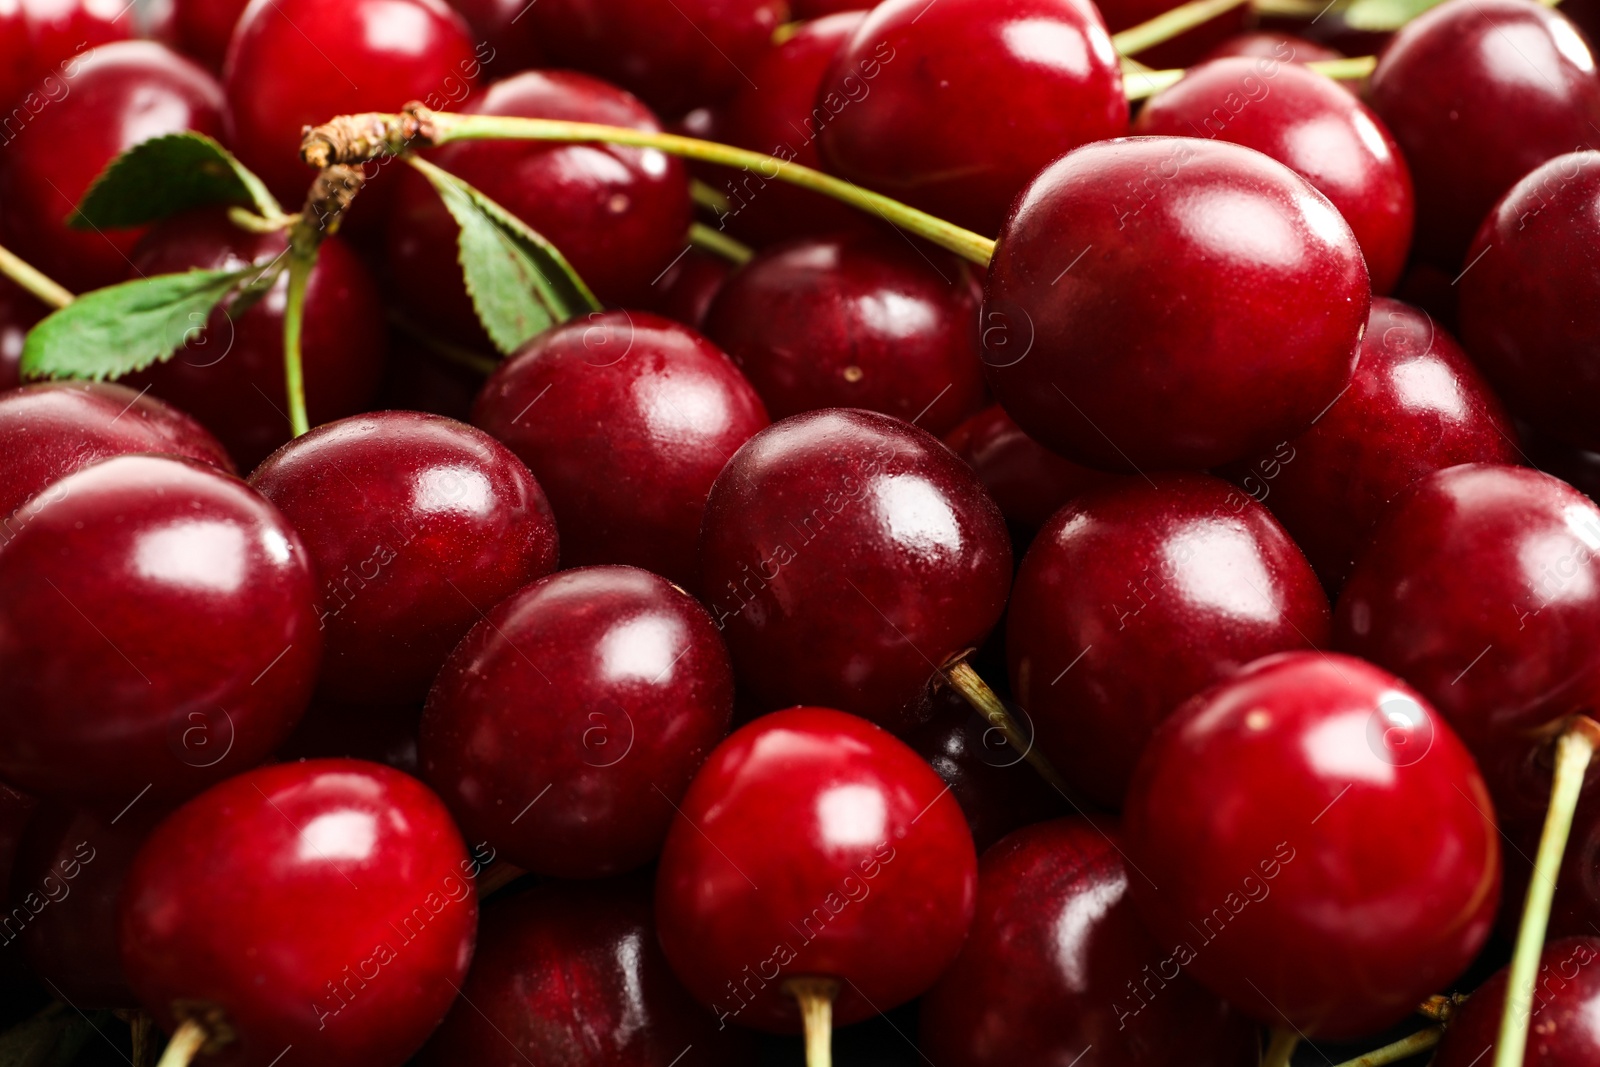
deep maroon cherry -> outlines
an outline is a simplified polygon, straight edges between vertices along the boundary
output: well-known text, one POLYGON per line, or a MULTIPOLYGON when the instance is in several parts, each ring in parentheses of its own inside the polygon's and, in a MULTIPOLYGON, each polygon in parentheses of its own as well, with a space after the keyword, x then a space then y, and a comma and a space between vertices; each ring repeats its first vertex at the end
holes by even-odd
POLYGON ((1469 351, 1517 415, 1550 434, 1587 449, 1600 449, 1600 433, 1593 416, 1600 389, 1600 152, 1590 150, 1555 157, 1525 176, 1497 203, 1481 226, 1467 259, 1476 260, 1461 280, 1460 331, 1469 351))
POLYGON ((324 701, 314 701, 293 732, 277 749, 275 756, 281 763, 307 759, 340 758, 360 759, 384 764, 411 775, 420 776, 418 741, 420 710, 414 707, 374 706, 324 701))
POLYGON ((419 701, 452 648, 489 608, 526 583, 553 571, 559 557, 556 528, 540 485, 517 458, 491 437, 463 423, 422 413, 391 411, 359 416, 317 428, 280 449, 252 473, 251 484, 278 507, 304 538, 320 587, 319 621, 327 636, 327 651, 318 690, 326 698, 367 705, 419 701))
MULTIPOLYGON (((37 809, 37 801, 0 781, 0 885, 11 886, 15 862, 26 829, 37 809)), ((15 946, 19 934, 14 924, 10 929, 0 922, 0 991, 9 994, 35 988, 38 984, 32 970, 15 946)), ((14 903, 19 898, 8 893, 7 902, 14 903)), ((21 899, 26 902, 25 894, 21 899)))
POLYGON ((914 421, 935 435, 944 434, 983 404, 985 395, 976 324, 981 298, 980 284, 969 264, 945 253, 915 248, 899 235, 863 233, 797 239, 761 252, 725 282, 707 315, 705 332, 733 358, 761 395, 774 419, 826 407, 862 407, 914 421))
MULTIPOLYGON (((1600 1060, 1600 966, 1600 937, 1576 936, 1552 941, 1544 946, 1534 987, 1533 1011, 1523 1064, 1527 1067, 1580 1067, 1600 1060)), ((1509 968, 1503 968, 1477 989, 1452 1017, 1432 1062, 1435 1067, 1463 1067, 1492 1062, 1498 1040, 1509 968)))
POLYGON ((941 1067, 1078 1063, 1080 1067, 1241 1067, 1257 1063, 1258 1049, 1253 1026, 1182 972, 1189 959, 1148 935, 1135 912, 1128 883, 1139 876, 1129 871, 1116 842, 1107 832, 1081 819, 1062 819, 1020 829, 983 854, 979 866, 977 916, 960 955, 921 1002, 919 1049, 941 1067))
POLYGON ((971 466, 1010 524, 1025 536, 1024 544, 1060 507, 1087 490, 1113 482, 1117 476, 1078 465, 1049 451, 1024 433, 999 405, 991 405, 967 419, 943 437, 946 444, 971 466))
MULTIPOLYGON (((1191 66, 1214 47, 1244 30, 1249 21, 1249 10, 1241 5, 1222 13, 1194 28, 1159 44, 1137 52, 1134 57, 1140 62, 1159 69, 1191 66)), ((1114 34, 1145 22, 1169 10, 1173 6, 1162 0, 1106 0, 1099 5, 1108 30, 1114 34)))
POLYGON ((1499 840, 1486 787, 1469 753, 1443 718, 1401 680, 1355 658, 1304 652, 1266 657, 1187 703, 1156 731, 1128 791, 1125 828, 1135 899, 1160 944, 1177 946, 1189 974, 1262 1023, 1295 1028, 1308 1037, 1336 1039, 1368 1035, 1405 1018, 1425 996, 1446 986, 1470 963, 1491 931, 1500 892, 1499 840))
POLYGON ((1207 53, 1202 59, 1209 60, 1233 56, 1244 56, 1275 59, 1284 62, 1307 63, 1345 58, 1343 54, 1322 44, 1294 35, 1277 31, 1257 30, 1230 37, 1207 53))
POLYGON ((1247 492, 1267 505, 1298 543, 1329 590, 1337 593, 1387 504, 1422 476, 1463 462, 1516 464, 1522 460, 1516 432, 1502 405, 1457 343, 1424 312, 1395 300, 1375 298, 1351 384, 1306 432, 1232 468, 1230 473, 1247 492))
POLYGON ((1417 253, 1451 272, 1461 270, 1470 240, 1491 207, 1519 179, 1544 161, 1592 142, 1600 115, 1600 80, 1590 48, 1565 16, 1530 0, 1450 0, 1418 16, 1397 32, 1371 77, 1367 98, 1401 147, 1410 166, 1417 192, 1417 253))
POLYGON ((156 796, 182 797, 258 762, 286 737, 308 702, 322 651, 312 562, 297 533, 274 507, 236 479, 191 461, 155 456, 121 456, 95 464, 54 484, 0 554, 0 775, 31 794, 72 803, 126 804, 147 788, 156 796))
POLYGON ((17 135, 14 124, 22 115, 30 119, 65 95, 63 80, 76 69, 72 59, 87 49, 136 36, 141 18, 150 14, 149 10, 133 5, 84 0, 0 0, 0 109, 8 115, 7 138, 17 135))
POLYGON ((818 91, 817 105, 827 116, 817 143, 829 171, 986 234, 995 233, 1014 197, 1044 165, 1070 148, 1126 132, 1128 110, 1118 60, 1097 9, 1085 0, 946 0, 930 6, 922 0, 889 0, 876 6, 833 62, 818 91))
POLYGON ((128 271, 128 255, 139 234, 133 230, 68 229, 66 220, 99 172, 123 151, 154 137, 189 130, 221 137, 225 104, 220 86, 207 71, 159 44, 128 40, 96 48, 71 62, 73 70, 59 81, 60 97, 39 111, 11 140, 0 159, 0 237, 10 249, 74 292, 124 281, 128 271))
POLYGON ((713 486, 700 537, 701 590, 728 644, 744 696, 766 709, 823 701, 897 729, 925 719, 928 683, 945 663, 981 642, 1000 617, 1011 580, 1011 552, 1002 517, 972 472, 934 437, 889 416, 850 409, 833 409, 791 417, 754 436, 730 461, 713 486))
POLYGON ((793 17, 799 20, 818 20, 834 14, 850 11, 863 10, 860 6, 862 0, 793 0, 791 6, 793 17))
POLYGON ((984 367, 997 398, 1029 436, 1070 458, 1113 469, 1215 465, 1264 449, 1304 430, 1348 383, 1369 309, 1369 283, 1360 249, 1348 226, 1325 197, 1284 165, 1241 146, 1192 138, 1150 137, 1098 143, 1067 154, 1036 177, 1011 210, 991 264, 982 319, 984 367))
POLYGON ((529 7, 523 0, 451 0, 452 5, 465 17, 479 41, 488 45, 491 51, 487 53, 480 49, 479 54, 488 68, 497 75, 506 76, 532 67, 544 65, 534 21, 524 17, 529 7))
MULTIPOLYGON (((222 445, 189 416, 163 402, 120 385, 90 382, 52 382, 34 384, 0 394, 0 451, 7 459, 0 471, 0 516, 11 516, 21 505, 59 479, 99 460, 130 453, 164 453, 208 463, 232 475, 234 468, 222 445)), ((23 520, 15 516, 4 524, 0 543, 10 539, 23 520)))
POLYGON ((652 569, 679 582, 691 582, 695 572, 695 549, 708 492, 731 455, 768 422, 760 399, 727 356, 690 328, 641 312, 615 311, 576 320, 536 337, 492 376, 474 405, 473 422, 510 447, 530 468, 549 495, 563 539, 566 564, 625 563, 652 569))
POLYGON ((214 70, 221 71, 234 29, 250 0, 175 0, 174 19, 178 42, 184 52, 214 70))
POLYGON ((27 332, 47 313, 48 309, 33 297, 8 280, 0 279, 0 392, 20 385, 20 361, 27 332))
POLYGON ((725 258, 691 247, 652 284, 650 293, 641 306, 646 310, 699 330, 703 329, 705 317, 717 293, 733 270, 733 265, 725 258))
POLYGON ((962 810, 926 762, 902 742, 858 717, 826 708, 802 707, 763 716, 719 745, 692 784, 673 823, 658 870, 655 906, 662 946, 674 970, 698 1000, 714 1009, 720 1022, 782 1032, 799 1029, 800 1013, 784 986, 792 978, 827 978, 840 982, 833 1019, 847 1024, 895 1007, 926 990, 957 954, 973 915, 977 862, 962 810))
POLYGON ((322 760, 267 767, 242 774, 200 795, 160 824, 135 859, 124 889, 119 925, 122 966, 144 1006, 168 1032, 189 1018, 205 1026, 217 1055, 201 1062, 268 1064, 292 1045, 298 1063, 360 1067, 397 1067, 419 1048, 455 1000, 471 959, 478 912, 474 881, 479 869, 441 802, 418 781, 384 766, 351 760, 322 760))
POLYGON ((1049 520, 1034 540, 1018 572, 1007 622, 1008 665, 1014 698, 1029 714, 1040 749, 1073 787, 1104 807, 1119 808, 1133 770, 1157 725, 1184 701, 1263 655, 1323 646, 1329 633, 1329 602, 1304 556, 1268 511, 1243 491, 1209 475, 1179 474, 1127 480, 1080 495, 1049 520))

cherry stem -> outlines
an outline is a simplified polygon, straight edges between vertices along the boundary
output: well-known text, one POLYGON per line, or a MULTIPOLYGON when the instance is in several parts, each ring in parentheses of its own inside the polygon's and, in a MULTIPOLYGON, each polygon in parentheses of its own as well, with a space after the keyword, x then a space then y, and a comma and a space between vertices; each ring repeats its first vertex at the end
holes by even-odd
POLYGON ((690 193, 693 203, 720 216, 728 215, 733 209, 732 201, 723 193, 699 178, 693 178, 690 183, 690 193))
POLYGON ((833 1002, 838 992, 839 984, 835 979, 819 977, 798 977, 787 980, 782 988, 798 1002, 802 1018, 806 1055, 806 1067, 831 1067, 831 1039, 833 1002))
POLYGON ((1261 1062, 1263 1067, 1290 1067, 1291 1057, 1300 1039, 1296 1031, 1279 1028, 1273 1028, 1267 1050, 1261 1062))
POLYGON ((755 256, 752 249, 721 231, 697 222, 691 224, 688 239, 693 246, 721 257, 738 266, 742 266, 755 256))
MULTIPOLYGON (((1185 69, 1164 69, 1145 72, 1124 70, 1125 90, 1128 100, 1138 100, 1153 96, 1181 80, 1186 73, 1185 69)), ((1357 81, 1371 74, 1376 65, 1376 56, 1364 56, 1330 60, 1314 61, 1303 65, 1337 80, 1357 81)))
POLYGON ((1427 1028, 1368 1053, 1337 1065, 1335 1067, 1381 1067, 1407 1059, 1438 1045, 1444 1033, 1442 1025, 1427 1028))
POLYGON ((72 303, 75 298, 71 292, 5 248, 0 245, 0 273, 48 306, 58 310, 72 303))
POLYGON ((153 1051, 154 1023, 148 1012, 141 1010, 132 1014, 128 1021, 130 1029, 130 1041, 133 1067, 150 1067, 154 1058, 153 1051))
POLYGON ((1248 2, 1248 0, 1190 0, 1146 21, 1112 35, 1111 42, 1119 56, 1131 56, 1172 39, 1248 2))
POLYGON ((1509 972, 1493 1067, 1520 1067, 1523 1063, 1537 976, 1557 880, 1588 766, 1600 739, 1600 722, 1578 715, 1568 722, 1557 742, 1551 797, 1537 852, 1509 972))
POLYGON ((967 702, 985 718, 992 727, 999 730, 1013 749, 1029 762, 1044 780, 1064 796, 1070 796, 1065 780, 1033 744, 1032 739, 1025 736, 998 696, 963 657, 943 668, 945 677, 967 702))
POLYGON ((270 217, 259 215, 243 207, 233 206, 228 209, 228 217, 231 223, 241 230, 256 234, 273 234, 289 228, 299 221, 300 215, 281 215, 270 217))
POLYGON ((1417 1014, 1422 1015, 1438 1023, 1444 1024, 1449 1022, 1454 1016, 1460 1005, 1466 998, 1461 995, 1432 995, 1417 1010, 1417 1014))
POLYGON ((291 254, 288 271, 288 289, 284 320, 284 348, 285 380, 292 434, 297 437, 307 433, 310 428, 305 397, 302 348, 303 314, 310 275, 315 266, 317 251, 313 249, 307 254, 296 252, 291 254))
POLYGON ((480 877, 477 887, 479 899, 485 899, 525 875, 526 871, 503 861, 496 861, 480 877))
POLYGON ((207 1034, 202 1024, 192 1018, 184 1021, 174 1033, 156 1067, 188 1067, 207 1041, 207 1034))

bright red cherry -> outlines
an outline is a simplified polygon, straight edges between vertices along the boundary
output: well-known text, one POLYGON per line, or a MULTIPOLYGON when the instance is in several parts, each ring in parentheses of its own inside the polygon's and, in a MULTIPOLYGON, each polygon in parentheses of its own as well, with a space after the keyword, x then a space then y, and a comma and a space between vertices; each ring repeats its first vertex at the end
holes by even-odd
POLYGON ((1423 476, 1456 464, 1478 462, 1516 464, 1522 461, 1516 432, 1501 404, 1459 345, 1425 312, 1393 299, 1374 299, 1352 383, 1305 433, 1231 469, 1230 474, 1250 494, 1267 505, 1298 543, 1329 590, 1337 593, 1388 503, 1423 476))
POLYGON ((174 17, 179 45, 185 53, 217 71, 222 69, 233 31, 250 0, 176 0, 174 17))
POLYGON ((1565 16, 1530 0, 1449 0, 1407 23, 1385 49, 1369 83, 1368 100, 1402 147, 1417 191, 1417 254, 1454 273, 1466 265, 1462 256, 1491 206, 1519 179, 1544 161, 1591 142, 1600 119, 1600 79, 1589 46, 1565 16))
POLYGON ((952 255, 915 248, 898 235, 860 233, 797 239, 764 251, 727 280, 707 314, 706 331, 744 371, 776 419, 826 407, 857 407, 912 420, 938 436, 983 405, 985 393, 976 324, 982 294, 972 267, 952 255))
POLYGON ((1060 507, 1087 490, 1113 482, 1117 476, 1078 465, 1055 454, 1026 435, 999 405, 991 405, 969 418, 944 436, 944 443, 971 466, 1012 527, 1024 535, 1024 544, 1060 507))
POLYGON ((1187 960, 1147 934, 1135 911, 1128 883, 1139 875, 1130 873, 1115 840, 1106 831, 1074 817, 1019 829, 984 854, 980 860, 976 917, 960 955, 921 1002, 919 1049, 940 1067, 986 1067, 990 1065, 1079 1063, 1080 1067, 1242 1067, 1258 1062, 1255 1028, 1182 972, 1187 960))
POLYGON ((140 21, 152 14, 145 6, 102 0, 0 0, 0 108, 8 115, 7 137, 15 136, 18 114, 32 117, 64 96, 63 80, 76 69, 72 59, 85 50, 138 35, 140 21))
POLYGON ((125 41, 96 48, 72 62, 73 70, 60 81, 60 98, 42 109, 14 136, 0 160, 0 239, 13 251, 68 288, 78 292, 120 282, 128 274, 128 257, 139 231, 71 230, 65 221, 101 170, 122 152, 154 137, 189 130, 221 137, 225 103, 220 85, 205 70, 161 45, 143 41, 125 41))
POLYGON ((1072 151, 1042 172, 1018 199, 1001 235, 989 274, 982 320, 985 372, 998 400, 1029 435, 1067 457, 1110 469, 1213 466, 1270 447, 1306 429, 1349 382, 1369 307, 1369 285, 1361 251, 1349 227, 1325 197, 1284 165, 1238 145, 1191 138, 1149 137, 1098 143, 1072 151))
POLYGON ((269 1064, 291 1046, 299 1063, 359 1067, 397 1067, 421 1046, 456 998, 472 955, 478 911, 474 879, 479 869, 441 802, 418 781, 384 766, 352 760, 320 760, 261 768, 235 777, 192 800, 159 825, 134 861, 122 897, 119 926, 122 964, 144 1007, 166 1031, 191 1018, 205 1028, 211 1048, 228 1062, 269 1064))
POLYGON ((642 312, 614 311, 579 319, 540 335, 496 371, 474 404, 473 422, 516 452, 548 492, 562 536, 566 564, 627 563, 654 570, 680 582, 691 582, 695 572, 695 549, 708 493, 730 456, 768 421, 756 391, 719 349, 690 328, 642 312))
POLYGON ((1117 58, 1097 9, 1085 0, 944 0, 931 6, 922 0, 888 0, 877 5, 835 58, 818 91, 817 103, 831 116, 817 139, 821 155, 831 172, 986 234, 998 231, 1012 201, 1040 169, 1069 148, 1125 133, 1129 113, 1117 58))
MULTIPOLYGON (((1200 25, 1162 43, 1137 52, 1134 57, 1140 62, 1158 69, 1186 67, 1194 64, 1211 49, 1244 30, 1250 19, 1249 8, 1238 6, 1220 14, 1200 25)), ((1109 31, 1114 34, 1133 27, 1164 13, 1173 6, 1162 0, 1105 0, 1099 6, 1109 31)))
POLYGON ((1470 963, 1491 931, 1500 891, 1499 841, 1488 792, 1473 760, 1446 721, 1400 679, 1354 658, 1307 652, 1269 656, 1185 704, 1152 738, 1128 791, 1125 827, 1134 896, 1159 943, 1172 949, 1189 974, 1259 1021, 1296 1028, 1308 1037, 1336 1039, 1368 1035, 1405 1018, 1425 996, 1447 985, 1470 963))
POLYGON ((119 456, 57 481, 0 554, 0 775, 31 794, 72 803, 127 804, 148 788, 156 796, 182 797, 262 760, 287 736, 309 700, 322 650, 311 558, 285 516, 236 479, 187 460, 150 456, 119 456))
POLYGON ((1230 37, 1207 53, 1202 59, 1209 60, 1233 56, 1245 56, 1274 59, 1285 62, 1307 63, 1345 58, 1343 54, 1323 44, 1290 34, 1274 31, 1257 30, 1230 37))
POLYGON ((723 257, 690 248, 653 283, 650 294, 642 305, 643 309, 699 330, 703 329, 705 317, 720 288, 733 271, 733 265, 723 257))
POLYGON ((1187 699, 1263 655, 1324 646, 1329 634, 1329 602, 1304 556, 1268 511, 1243 491, 1208 475, 1171 473, 1147 481, 1132 478, 1080 495, 1048 521, 1034 540, 1018 572, 1007 622, 1008 665, 1014 699, 1028 712, 1040 750, 1073 786, 1102 807, 1119 808, 1134 768, 1157 725, 1187 699))
POLYGON ((320 584, 319 624, 327 633, 327 654, 318 685, 322 696, 355 704, 397 704, 421 699, 450 650, 489 608, 526 583, 553 571, 558 558, 557 532, 542 490, 524 465, 502 445, 470 426, 437 416, 395 411, 369 414, 322 426, 286 445, 254 471, 250 483, 278 507, 304 538, 320 584))
POLYGON ((701 592, 729 646, 743 694, 754 704, 769 709, 823 701, 898 729, 925 719, 928 684, 946 662, 979 644, 1001 617, 1011 578, 1011 552, 1002 517, 971 471, 933 437, 890 416, 849 409, 832 409, 788 418, 757 434, 732 458, 713 486, 700 536, 701 592))
POLYGON ((838 980, 835 1023, 855 1022, 902 1004, 927 989, 956 956, 973 915, 977 859, 960 807, 927 763, 903 743, 859 717, 824 708, 802 707, 766 715, 736 732, 713 752, 681 803, 657 871, 656 910, 661 944, 674 970, 697 999, 712 1008, 721 1022, 780 1032, 798 1030, 800 1013, 783 986, 795 977, 838 980))
MULTIPOLYGON (((1576 936, 1552 941, 1544 945, 1534 989, 1533 1014, 1523 1062, 1527 1067, 1580 1067, 1600 1061, 1600 969, 1593 965, 1600 960, 1600 937, 1576 936)), ((1503 968, 1477 989, 1453 1016, 1433 1059, 1433 1067, 1464 1067, 1493 1062, 1504 1007, 1508 968, 1503 968)))
POLYGON ((27 332, 47 313, 48 309, 30 295, 8 280, 0 279, 0 392, 20 385, 20 361, 27 332))

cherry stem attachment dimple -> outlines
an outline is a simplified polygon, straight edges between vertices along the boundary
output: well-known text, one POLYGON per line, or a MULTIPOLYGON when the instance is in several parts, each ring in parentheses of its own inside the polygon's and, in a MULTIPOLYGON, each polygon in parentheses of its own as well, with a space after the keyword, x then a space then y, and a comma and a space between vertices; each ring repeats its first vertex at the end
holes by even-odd
POLYGON ((999 730, 1015 751, 1030 763, 1044 780, 1064 796, 1070 796, 1065 780, 1021 730, 998 696, 962 656, 945 666, 942 672, 948 681, 966 701, 986 719, 993 728, 999 730))
POLYGON ((691 225, 688 235, 689 242, 695 247, 723 258, 737 266, 742 266, 754 257, 754 251, 739 241, 714 228, 696 222, 691 225))
POLYGON ((1415 1056, 1438 1045, 1444 1033, 1443 1026, 1434 1026, 1419 1031, 1366 1054, 1336 1065, 1336 1067, 1383 1067, 1415 1056))
POLYGON ((0 274, 8 278, 30 294, 53 309, 59 310, 72 303, 75 298, 74 294, 4 247, 0 245, 0 274))
POLYGON ((174 1033, 156 1067, 188 1067, 207 1041, 208 1036, 202 1024, 192 1018, 180 1024, 174 1033))
POLYGON ((1111 42, 1118 55, 1124 57, 1131 56, 1173 39, 1229 11, 1244 5, 1249 0, 1189 0, 1144 22, 1112 35, 1111 42))
POLYGON ((1524 1060, 1540 958, 1543 950, 1557 880, 1587 770, 1600 739, 1600 724, 1585 716, 1576 716, 1568 722, 1557 740, 1551 796, 1535 860, 1508 975, 1504 1006, 1492 1067, 1521 1067, 1524 1060))
POLYGON ((806 1059, 806 1067, 831 1067, 831 1043, 833 1003, 838 993, 839 984, 835 979, 820 977, 796 977, 786 981, 782 988, 798 1002, 802 1019, 806 1059))
POLYGON ((1297 1031, 1280 1028, 1274 1028, 1271 1033, 1268 1047, 1262 1061, 1262 1067, 1290 1067, 1291 1057, 1300 1040, 1297 1031))

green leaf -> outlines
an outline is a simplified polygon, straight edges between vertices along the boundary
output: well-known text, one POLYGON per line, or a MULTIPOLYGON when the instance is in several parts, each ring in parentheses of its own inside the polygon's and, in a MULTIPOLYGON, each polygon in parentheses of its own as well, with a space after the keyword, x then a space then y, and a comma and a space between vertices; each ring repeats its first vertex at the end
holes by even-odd
POLYGON ((162 136, 145 141, 116 157, 98 176, 68 220, 68 226, 80 229, 126 228, 142 225, 191 208, 215 204, 246 205, 267 218, 282 217, 282 209, 261 181, 216 141, 201 134, 190 132, 162 136))
POLYGON ((1443 0, 1351 0, 1342 10, 1344 20, 1350 28, 1366 32, 1390 32, 1398 29, 1443 0))
POLYGON ((600 310, 600 303, 556 248, 511 213, 457 177, 424 160, 409 156, 407 160, 429 180, 460 227, 459 256, 468 289, 484 328, 501 353, 510 354, 539 333, 578 314, 600 310))

